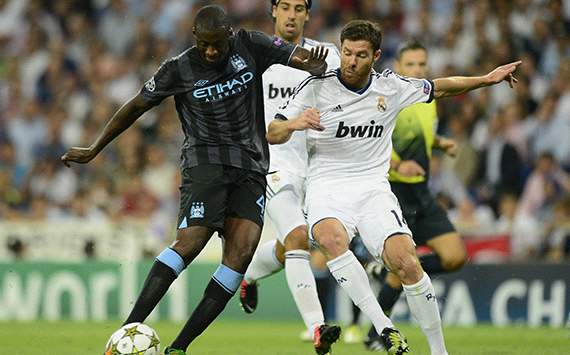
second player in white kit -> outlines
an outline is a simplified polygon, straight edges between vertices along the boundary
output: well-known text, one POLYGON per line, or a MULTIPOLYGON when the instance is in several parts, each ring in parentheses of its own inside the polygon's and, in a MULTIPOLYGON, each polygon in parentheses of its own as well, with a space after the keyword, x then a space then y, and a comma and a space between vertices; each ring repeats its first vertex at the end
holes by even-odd
MULTIPOLYGON (((305 194, 305 189, 307 173, 307 143, 305 131, 296 131, 285 145, 269 145, 270 153, 270 166, 267 178, 268 187, 267 192, 267 214, 275 225, 278 233, 277 238, 284 246, 286 237, 295 228, 306 223, 302 210, 305 194)), ((309 75, 299 70, 292 70, 288 67, 281 65, 273 65, 263 74, 264 98, 267 126, 272 121, 279 108, 290 98, 295 88, 309 75)), ((338 68, 340 64, 338 49, 332 44, 322 43, 303 37, 301 44, 304 48, 310 49, 320 45, 330 50, 326 60, 329 68, 338 68)))
POLYGON ((347 246, 357 230, 369 252, 401 278, 410 310, 417 320, 428 340, 432 355, 446 355, 446 351, 436 297, 430 278, 423 270, 416 255, 411 233, 404 220, 396 198, 391 191, 387 179, 392 149, 391 135, 397 114, 405 107, 417 103, 430 101, 435 97, 451 96, 506 80, 511 84, 516 81, 511 75, 520 61, 499 67, 485 76, 440 78, 433 81, 401 77, 387 70, 380 74, 373 72, 372 66, 380 57, 381 32, 376 25, 368 21, 356 20, 348 23, 341 32, 341 68, 315 77, 310 77, 300 84, 292 98, 278 113, 275 120, 269 125, 268 143, 276 144, 285 143, 296 130, 307 130, 307 148, 309 157, 307 194, 306 199, 310 233, 316 239, 328 260, 327 265, 338 283, 354 302, 371 320, 389 354, 402 354, 410 351, 406 340, 383 312, 372 292, 365 270, 347 246))
MULTIPOLYGON (((253 313, 257 306, 257 281, 285 268, 286 279, 296 304, 314 344, 317 354, 325 354, 330 352, 331 345, 339 338, 340 330, 339 326, 325 324, 323 312, 318 298, 315 279, 311 269, 307 227, 303 211, 305 196, 306 174, 307 163, 306 132, 300 131, 294 133, 287 144, 270 146, 270 166, 267 178, 267 196, 266 213, 277 229, 277 239, 262 243, 258 248, 241 284, 240 297, 242 307, 246 313, 253 313)), ((275 23, 275 34, 289 42, 298 44, 309 50, 319 45, 328 49, 327 64, 329 68, 337 68, 340 64, 338 49, 333 44, 321 43, 303 37, 303 27, 309 17, 310 1, 300 0, 272 0, 272 13, 275 23)), ((263 75, 265 116, 267 125, 271 122, 279 107, 293 94, 295 87, 307 77, 306 73, 280 65, 272 65, 263 75)))

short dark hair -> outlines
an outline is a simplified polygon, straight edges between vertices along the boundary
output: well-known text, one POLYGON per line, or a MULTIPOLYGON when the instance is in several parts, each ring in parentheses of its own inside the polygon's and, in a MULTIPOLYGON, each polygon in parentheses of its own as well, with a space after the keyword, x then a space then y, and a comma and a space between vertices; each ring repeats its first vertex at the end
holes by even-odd
POLYGON ((427 54, 427 50, 425 46, 420 42, 416 39, 411 39, 404 42, 399 45, 396 54, 396 60, 400 60, 404 52, 408 51, 409 50, 424 50, 427 54))
POLYGON ((366 20, 352 20, 345 25, 342 30, 340 39, 342 44, 346 39, 354 41, 361 40, 365 40, 369 42, 372 46, 374 52, 380 49, 382 41, 382 34, 379 25, 373 22, 366 20))
MULTIPOLYGON (((306 4, 307 10, 311 10, 310 9, 312 5, 312 0, 304 0, 305 4, 306 4)), ((272 7, 278 5, 281 0, 271 0, 272 7)))
POLYGON ((231 27, 231 23, 229 18, 227 14, 224 9, 219 6, 213 5, 208 5, 199 9, 197 13, 195 18, 194 27, 196 31, 209 31, 216 30, 222 28, 229 30, 231 27))

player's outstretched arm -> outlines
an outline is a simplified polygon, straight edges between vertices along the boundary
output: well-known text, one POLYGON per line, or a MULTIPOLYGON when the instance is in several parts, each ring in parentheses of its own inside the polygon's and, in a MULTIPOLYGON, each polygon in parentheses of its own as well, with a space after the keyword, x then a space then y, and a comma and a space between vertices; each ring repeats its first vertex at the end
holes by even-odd
POLYGON ((320 125, 320 115, 318 110, 314 108, 309 108, 301 113, 299 116, 293 119, 277 118, 270 122, 266 136, 266 138, 269 144, 281 144, 285 143, 290 139, 293 132, 296 131, 300 131, 308 129, 312 129, 320 131, 324 130, 324 126, 320 125))
POLYGON ((434 80, 434 97, 438 98, 450 96, 455 96, 479 88, 497 84, 503 81, 507 81, 511 88, 518 80, 513 75, 513 73, 521 62, 522 61, 518 61, 500 66, 484 76, 470 77, 463 77, 459 76, 453 77, 439 78, 434 80))
POLYGON ((107 123, 94 143, 88 147, 71 147, 61 158, 62 163, 69 167, 71 162, 84 164, 90 161, 109 143, 121 133, 133 124, 142 114, 154 106, 146 100, 139 94, 130 100, 117 111, 107 123))
POLYGON ((297 47, 292 54, 288 65, 294 68, 307 71, 313 75, 319 75, 324 73, 327 68, 327 64, 325 60, 328 54, 328 49, 322 46, 318 46, 310 49, 310 51, 304 48, 297 46, 297 47))

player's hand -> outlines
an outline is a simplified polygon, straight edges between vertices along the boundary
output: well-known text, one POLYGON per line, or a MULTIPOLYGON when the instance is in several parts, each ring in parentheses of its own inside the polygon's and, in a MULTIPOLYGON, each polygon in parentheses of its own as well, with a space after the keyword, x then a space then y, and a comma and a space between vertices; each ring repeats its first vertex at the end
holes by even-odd
POLYGON ((519 65, 523 62, 519 60, 519 61, 514 62, 500 66, 495 69, 486 75, 486 79, 487 79, 489 83, 494 84, 500 83, 502 81, 507 81, 510 87, 513 88, 513 85, 519 81, 513 76, 513 74, 517 67, 519 65))
POLYGON ((425 171, 416 161, 412 160, 404 160, 399 164, 397 168, 397 172, 403 176, 407 177, 420 176, 425 176, 425 171))
POLYGON ((326 128, 320 124, 320 115, 319 111, 315 108, 310 108, 305 110, 296 118, 290 121, 290 129, 297 131, 303 131, 301 130, 311 129, 319 131, 322 131, 326 128))
POLYGON ((449 138, 439 137, 439 141, 438 142, 439 148, 445 152, 445 153, 451 157, 456 157, 458 149, 458 146, 455 140, 449 138))
POLYGON ((310 51, 309 57, 303 60, 303 64, 309 68, 311 68, 310 70, 311 74, 318 75, 322 74, 326 71, 327 67, 326 58, 328 55, 329 50, 322 46, 316 46, 318 47, 311 48, 310 51))
POLYGON ((71 167, 71 162, 82 164, 88 163, 90 161, 97 155, 93 149, 89 147, 71 147, 60 159, 67 167, 71 167))

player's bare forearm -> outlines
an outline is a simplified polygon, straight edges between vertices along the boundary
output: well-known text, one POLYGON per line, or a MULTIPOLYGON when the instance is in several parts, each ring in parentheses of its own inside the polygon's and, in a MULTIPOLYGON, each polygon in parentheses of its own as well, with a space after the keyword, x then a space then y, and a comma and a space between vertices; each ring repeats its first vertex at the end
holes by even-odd
POLYGON ((117 111, 107 123, 95 142, 91 145, 91 149, 97 154, 109 143, 129 127, 144 113, 154 106, 145 100, 144 100, 141 95, 137 95, 130 100, 117 111))
POLYGON ((433 81, 434 85, 434 98, 439 98, 459 95, 472 90, 491 85, 493 84, 487 81, 486 81, 484 76, 472 77, 465 77, 458 76, 454 77, 449 77, 436 79, 433 81))
POLYGON ((120 134, 134 123, 141 115, 153 106, 141 97, 140 94, 130 100, 117 111, 107 123, 93 144, 88 147, 71 147, 61 158, 62 162, 69 167, 71 162, 78 163, 87 163, 97 156, 98 153, 109 143, 120 134))
POLYGON ((460 94, 486 86, 494 85, 503 81, 507 81, 511 88, 517 81, 513 74, 517 67, 522 61, 517 61, 500 66, 489 73, 483 76, 466 77, 458 76, 435 79, 434 82, 434 97, 437 98, 460 95, 460 94))
POLYGON ((266 138, 269 144, 282 144, 287 142, 291 137, 294 130, 292 129, 288 120, 276 119, 270 122, 267 133, 266 134, 266 138))
POLYGON ((288 119, 284 116, 275 119, 270 123, 266 137, 269 144, 283 144, 289 140, 294 131, 301 131, 311 129, 319 131, 323 131, 325 128, 320 122, 320 112, 315 108, 308 108, 303 111, 296 117, 292 119, 288 119))
POLYGON ((314 47, 310 51, 304 48, 298 46, 294 51, 291 57, 288 65, 294 68, 306 71, 314 75, 320 75, 324 73, 327 68, 327 64, 325 60, 328 54, 328 50, 321 46, 314 47))

